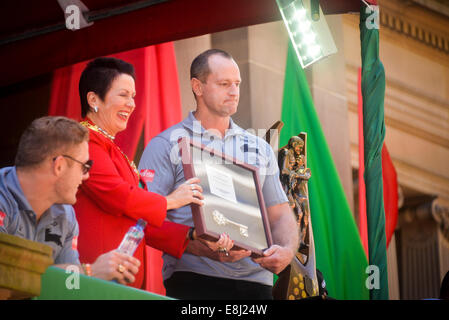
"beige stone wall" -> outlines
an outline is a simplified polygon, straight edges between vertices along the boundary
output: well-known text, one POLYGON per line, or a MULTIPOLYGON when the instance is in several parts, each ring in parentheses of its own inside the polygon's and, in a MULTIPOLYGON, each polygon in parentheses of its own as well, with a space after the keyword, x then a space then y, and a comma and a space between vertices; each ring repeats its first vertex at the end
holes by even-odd
MULTIPOLYGON (((409 2, 392 0, 380 2, 381 9, 380 22, 380 56, 385 68, 386 76, 385 111, 386 134, 385 141, 398 174, 398 181, 402 189, 405 200, 418 196, 434 196, 446 207, 449 203, 449 87, 449 19, 409 2)), ((349 130, 352 166, 358 169, 357 69, 361 66, 359 32, 359 16, 346 14, 343 18, 344 49, 346 72, 346 93, 348 104, 349 130)), ((398 279, 405 276, 396 264, 396 248, 390 245, 388 252, 388 263, 390 298, 395 299, 399 298, 399 290, 398 279)), ((440 236, 435 245, 439 248, 436 256, 429 260, 416 262, 425 268, 436 267, 428 264, 439 260, 440 278, 449 268, 447 242, 440 236)), ((403 283, 402 288, 410 288, 413 284, 403 283)), ((409 273, 407 277, 415 279, 418 275, 409 273)), ((409 246, 405 242, 401 246, 409 246)))
POLYGON ((190 80, 190 67, 191 63, 196 56, 207 49, 211 48, 211 37, 209 34, 203 36, 180 40, 174 43, 177 66, 181 97, 183 119, 187 116, 188 112, 195 109, 196 103, 191 89, 190 80))
MULTIPOLYGON (((390 20, 394 17, 395 24, 407 25, 409 22, 432 31, 430 38, 439 36, 449 38, 449 21, 436 16, 430 12, 396 1, 382 1, 381 6, 381 18, 380 41, 380 56, 386 71, 385 117, 386 127, 386 136, 385 141, 397 171, 399 183, 403 186, 425 194, 435 195, 449 201, 449 129, 449 55, 408 35, 402 29, 396 30, 389 27, 390 20)), ((346 91, 349 106, 351 153, 353 167, 358 168, 357 85, 357 71, 360 66, 360 41, 345 41, 346 91)), ((343 28, 345 39, 359 39, 358 16, 345 15, 343 28)))
MULTIPOLYGON (((381 0, 380 56, 386 71, 385 119, 386 125, 386 143, 398 174, 398 179, 404 198, 417 195, 436 196, 441 204, 449 205, 449 19, 417 5, 411 1, 381 0)), ((190 87, 189 74, 190 63, 197 54, 211 47, 223 49, 231 53, 239 64, 242 78, 240 108, 233 119, 244 128, 267 129, 281 117, 281 111, 288 37, 282 21, 247 27, 175 42, 175 46, 180 80, 184 117, 195 105, 190 87)), ((358 169, 357 79, 358 69, 361 65, 360 51, 359 14, 326 16, 339 53, 310 66, 306 72, 320 121, 351 207, 354 213, 352 169, 358 169)), ((399 299, 398 267, 396 261, 395 239, 388 251, 388 267, 391 299, 399 299)), ((440 270, 442 274, 449 268, 447 243, 440 239, 439 252, 440 270)))

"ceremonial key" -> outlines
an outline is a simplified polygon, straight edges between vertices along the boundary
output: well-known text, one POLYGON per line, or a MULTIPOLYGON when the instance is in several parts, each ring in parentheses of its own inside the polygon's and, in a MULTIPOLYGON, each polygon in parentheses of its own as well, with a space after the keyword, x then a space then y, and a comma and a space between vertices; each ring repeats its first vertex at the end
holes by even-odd
POLYGON ((217 210, 214 210, 212 213, 214 221, 219 225, 224 225, 222 226, 229 224, 239 228, 240 234, 245 237, 249 237, 248 231, 248 227, 244 225, 240 224, 229 219, 217 210))

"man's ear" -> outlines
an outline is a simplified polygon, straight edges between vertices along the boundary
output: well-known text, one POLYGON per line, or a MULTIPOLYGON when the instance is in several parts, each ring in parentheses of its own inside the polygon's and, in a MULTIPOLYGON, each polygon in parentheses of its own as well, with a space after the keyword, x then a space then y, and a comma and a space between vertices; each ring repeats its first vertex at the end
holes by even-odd
POLYGON ((58 156, 56 157, 55 157, 51 167, 52 169, 52 174, 59 177, 62 173, 63 172, 66 165, 66 162, 63 156, 58 156))
POLYGON ((202 84, 200 80, 196 78, 192 78, 191 80, 191 84, 192 90, 196 96, 201 96, 202 94, 202 84))

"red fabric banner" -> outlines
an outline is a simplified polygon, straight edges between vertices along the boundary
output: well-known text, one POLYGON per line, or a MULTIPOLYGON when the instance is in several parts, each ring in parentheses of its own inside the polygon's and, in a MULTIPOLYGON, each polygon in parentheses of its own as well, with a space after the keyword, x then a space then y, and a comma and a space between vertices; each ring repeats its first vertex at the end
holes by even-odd
POLYGON ((363 101, 361 87, 361 68, 359 68, 358 77, 358 114, 359 154, 358 189, 359 215, 359 232, 361 239, 362 244, 367 258, 369 257, 368 236, 367 222, 366 199, 366 191, 364 179, 364 146, 363 123, 363 101))
MULTIPOLYGON (((148 143, 150 139, 162 131, 182 120, 182 113, 178 77, 173 42, 161 44, 115 54, 110 56, 124 60, 134 65, 136 73, 136 95, 135 100, 136 108, 128 123, 127 129, 117 135, 115 142, 130 159, 134 158, 139 140, 144 129, 144 144, 148 143)), ((55 70, 53 77, 49 110, 49 115, 60 115, 69 117, 77 120, 81 120, 81 109, 78 88, 79 78, 87 63, 86 61, 80 63, 55 70)), ((160 251, 147 246, 146 255, 147 263, 146 290, 160 294, 165 294, 165 289, 162 280, 162 255, 160 251)))
POLYGON ((159 108, 151 108, 151 114, 147 112, 145 131, 145 145, 156 135, 161 131, 182 120, 181 103, 180 91, 178 83, 176 60, 173 43, 148 47, 152 50, 150 57, 151 72, 147 73, 150 85, 149 90, 149 104, 153 106, 162 106, 159 108), (166 63, 172 61, 174 63, 166 63))
POLYGON ((385 143, 384 144, 382 150, 382 167, 383 189, 384 202, 385 216, 385 226, 387 245, 387 249, 397 224, 398 214, 398 191, 397 174, 390 156, 385 143))

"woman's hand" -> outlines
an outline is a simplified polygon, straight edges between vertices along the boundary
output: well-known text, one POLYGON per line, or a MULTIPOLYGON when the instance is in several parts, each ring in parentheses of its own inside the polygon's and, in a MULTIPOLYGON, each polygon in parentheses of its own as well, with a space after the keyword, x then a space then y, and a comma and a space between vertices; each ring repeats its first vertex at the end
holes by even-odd
POLYGON ((239 250, 231 250, 234 244, 234 241, 230 239, 229 235, 224 233, 220 235, 219 240, 215 242, 199 239, 198 240, 207 246, 211 251, 207 256, 212 259, 217 261, 224 262, 234 262, 246 257, 250 256, 251 252, 243 249, 239 250))
POLYGON ((251 256, 251 251, 243 249, 231 249, 235 241, 230 240, 228 236, 222 235, 217 242, 208 241, 200 239, 197 241, 190 241, 186 249, 186 252, 199 256, 203 256, 217 261, 224 262, 235 262, 247 257, 251 256))
POLYGON ((174 191, 166 197, 167 201, 167 210, 175 209, 193 203, 200 205, 204 205, 202 201, 204 198, 202 194, 203 188, 197 184, 201 181, 195 177, 188 180, 181 185, 174 191))
POLYGON ((92 272, 92 276, 106 280, 117 280, 117 282, 125 285, 131 283, 135 282, 135 276, 139 270, 140 262, 139 260, 135 258, 114 250, 99 256, 95 262, 91 266, 92 272))
POLYGON ((234 244, 234 241, 230 239, 229 235, 225 234, 227 233, 222 233, 217 241, 210 241, 206 240, 196 237, 196 229, 193 234, 193 238, 200 241, 212 250, 212 251, 221 253, 227 256, 229 255, 229 251, 230 251, 234 244))
POLYGON ((196 231, 194 231, 193 238, 199 241, 190 241, 187 247, 186 252, 199 256, 203 256, 217 261, 224 262, 234 262, 250 256, 252 252, 244 249, 233 249, 234 241, 230 239, 228 235, 223 233, 217 241, 209 241, 196 237, 196 231))

